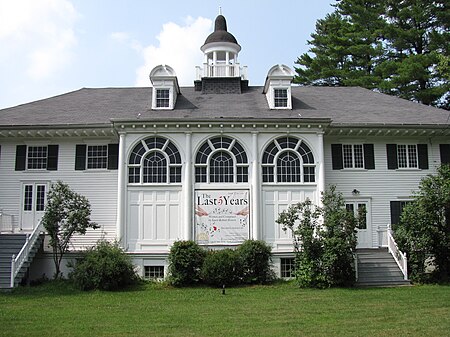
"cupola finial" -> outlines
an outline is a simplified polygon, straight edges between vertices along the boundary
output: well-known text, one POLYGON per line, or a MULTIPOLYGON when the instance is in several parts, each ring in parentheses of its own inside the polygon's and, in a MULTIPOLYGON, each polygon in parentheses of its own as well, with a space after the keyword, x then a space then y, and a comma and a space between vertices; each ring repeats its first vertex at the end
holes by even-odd
POLYGON ((222 15, 222 9, 220 5, 219 8, 219 15, 222 15))

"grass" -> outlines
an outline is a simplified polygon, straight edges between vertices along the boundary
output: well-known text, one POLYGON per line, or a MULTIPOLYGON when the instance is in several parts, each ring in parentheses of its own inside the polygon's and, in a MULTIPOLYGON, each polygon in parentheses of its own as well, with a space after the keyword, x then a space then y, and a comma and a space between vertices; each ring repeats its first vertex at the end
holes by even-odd
POLYGON ((39 286, 18 289, 10 293, 0 293, 0 336, 186 336, 382 336, 450 336, 450 286, 422 286, 391 288, 357 289, 332 289, 322 290, 300 289, 291 283, 283 283, 270 286, 258 286, 226 289, 226 295, 221 295, 221 289, 205 288, 188 288, 180 289, 154 284, 148 284, 133 290, 118 292, 80 292, 64 282, 50 283, 39 286))

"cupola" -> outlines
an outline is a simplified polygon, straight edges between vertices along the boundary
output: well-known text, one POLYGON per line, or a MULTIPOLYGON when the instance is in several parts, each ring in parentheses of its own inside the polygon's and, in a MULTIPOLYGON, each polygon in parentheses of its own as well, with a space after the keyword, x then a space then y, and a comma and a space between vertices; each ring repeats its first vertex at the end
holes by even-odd
POLYGON ((205 93, 241 93, 242 89, 248 88, 248 82, 246 74, 246 68, 241 68, 238 62, 238 57, 241 47, 234 36, 228 32, 226 20, 223 15, 218 15, 215 21, 215 26, 214 30, 206 39, 204 45, 200 48, 204 55, 203 67, 197 67, 197 77, 194 83, 197 91, 202 91, 205 93))
POLYGON ((294 77, 293 71, 286 65, 279 64, 274 66, 269 70, 265 83, 264 87, 263 92, 266 96, 267 101, 270 109, 292 109, 291 88, 291 83, 294 77))
POLYGON ((175 71, 170 66, 166 65, 159 65, 152 69, 149 76, 153 87, 152 92, 152 109, 159 110, 170 110, 174 109, 176 102, 178 94, 180 94, 180 90, 177 79, 175 71))

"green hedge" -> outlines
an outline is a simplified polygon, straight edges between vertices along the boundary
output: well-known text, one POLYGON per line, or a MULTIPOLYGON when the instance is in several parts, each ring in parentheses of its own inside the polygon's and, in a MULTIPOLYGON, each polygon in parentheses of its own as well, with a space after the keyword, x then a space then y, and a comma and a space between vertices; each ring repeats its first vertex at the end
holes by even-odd
POLYGON ((193 241, 176 241, 169 252, 169 283, 175 286, 185 286, 203 283, 215 286, 247 284, 259 284, 268 283, 274 280, 275 276, 271 268, 271 247, 263 241, 251 240, 247 240, 235 250, 230 248, 210 251, 208 252, 193 241))

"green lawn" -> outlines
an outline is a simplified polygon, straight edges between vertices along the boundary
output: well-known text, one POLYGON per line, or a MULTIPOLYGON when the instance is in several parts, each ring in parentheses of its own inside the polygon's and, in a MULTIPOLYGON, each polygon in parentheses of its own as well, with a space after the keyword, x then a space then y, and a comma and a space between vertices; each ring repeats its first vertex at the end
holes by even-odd
POLYGON ((365 336, 450 336, 450 286, 421 286, 394 288, 356 289, 336 289, 320 290, 300 289, 291 283, 227 289, 226 295, 222 295, 220 289, 204 288, 176 289, 159 285, 146 285, 136 290, 120 292, 82 292, 74 290, 64 283, 17 289, 11 293, 0 293, 0 336, 160 336, 365 336))

